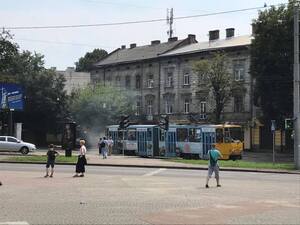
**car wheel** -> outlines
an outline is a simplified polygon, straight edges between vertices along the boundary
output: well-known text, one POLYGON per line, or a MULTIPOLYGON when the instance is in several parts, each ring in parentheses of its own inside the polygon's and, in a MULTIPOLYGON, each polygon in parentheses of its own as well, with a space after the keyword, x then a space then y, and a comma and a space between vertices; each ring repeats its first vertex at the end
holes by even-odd
POLYGON ((27 147, 22 147, 20 151, 23 155, 24 155, 28 154, 29 150, 27 147))

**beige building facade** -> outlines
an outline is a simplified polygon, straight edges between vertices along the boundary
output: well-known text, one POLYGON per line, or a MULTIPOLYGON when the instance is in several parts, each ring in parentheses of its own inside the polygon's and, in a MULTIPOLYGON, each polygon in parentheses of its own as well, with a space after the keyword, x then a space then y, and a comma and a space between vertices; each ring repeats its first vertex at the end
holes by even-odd
POLYGON ((193 70, 193 66, 194 62, 205 59, 210 59, 213 52, 221 51, 226 54, 227 58, 229 73, 233 75, 234 80, 244 87, 245 91, 243 94, 238 93, 233 95, 230 101, 226 106, 222 114, 222 121, 230 123, 238 123, 244 126, 245 130, 245 148, 251 149, 255 144, 253 141, 257 135, 253 130, 255 125, 256 111, 252 101, 253 80, 249 72, 250 64, 250 48, 252 36, 251 35, 235 37, 233 28, 226 29, 226 38, 220 39, 218 30, 209 32, 209 41, 197 43, 195 35, 189 35, 186 39, 180 40, 173 38, 169 39, 168 42, 161 43, 156 40, 149 45, 139 47, 132 43, 128 49, 124 46, 114 51, 95 65, 95 69, 91 74, 91 82, 114 85, 124 91, 130 91, 135 97, 135 101, 134 105, 136 113, 137 120, 144 123, 156 123, 160 115, 165 114, 169 115, 170 123, 209 123, 212 119, 214 104, 211 91, 207 86, 207 81, 198 76, 193 70))

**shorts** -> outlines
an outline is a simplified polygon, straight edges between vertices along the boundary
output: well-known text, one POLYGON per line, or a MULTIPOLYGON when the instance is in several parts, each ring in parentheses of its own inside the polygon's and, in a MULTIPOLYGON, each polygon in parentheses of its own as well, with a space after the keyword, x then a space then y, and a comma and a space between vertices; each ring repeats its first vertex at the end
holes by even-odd
POLYGON ((215 173, 215 178, 219 178, 219 165, 217 164, 214 166, 209 166, 208 169, 208 177, 211 178, 213 173, 215 173))
POLYGON ((52 161, 47 161, 46 168, 49 168, 51 166, 53 169, 54 167, 55 161, 51 160, 52 161))

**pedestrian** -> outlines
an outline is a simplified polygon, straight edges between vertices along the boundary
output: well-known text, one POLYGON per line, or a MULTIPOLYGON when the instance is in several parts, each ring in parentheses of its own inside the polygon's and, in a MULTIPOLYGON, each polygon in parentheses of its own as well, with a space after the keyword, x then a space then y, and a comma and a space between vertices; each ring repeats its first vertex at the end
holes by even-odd
POLYGON ((47 178, 48 176, 52 178, 53 177, 54 169, 55 160, 56 156, 60 155, 59 154, 58 152, 54 150, 54 146, 55 145, 51 144, 49 145, 49 149, 47 153, 47 157, 46 170, 46 175, 43 177, 47 178), (49 168, 51 165, 51 169, 50 176, 49 175, 49 168))
POLYGON ((99 151, 99 155, 101 155, 101 153, 102 145, 101 147, 102 142, 102 138, 101 137, 99 138, 98 147, 99 151))
POLYGON ((108 155, 110 156, 112 154, 112 150, 114 142, 110 136, 107 141, 108 145, 108 155))
POLYGON ((108 150, 108 142, 106 138, 107 137, 103 137, 103 139, 100 145, 101 145, 101 149, 103 157, 103 159, 106 159, 107 158, 108 150))
POLYGON ((216 149, 216 145, 214 144, 212 144, 212 149, 208 151, 209 160, 208 165, 208 175, 206 181, 206 188, 210 188, 209 187, 208 183, 210 178, 211 178, 213 173, 215 173, 216 183, 217 181, 217 187, 221 187, 220 183, 219 182, 219 171, 218 158, 219 160, 222 156, 222 155, 219 150, 216 149))
POLYGON ((87 152, 85 145, 85 140, 80 140, 80 146, 78 158, 76 166, 76 174, 72 177, 84 177, 85 170, 85 166, 87 163, 85 155, 86 155, 86 150, 87 152))

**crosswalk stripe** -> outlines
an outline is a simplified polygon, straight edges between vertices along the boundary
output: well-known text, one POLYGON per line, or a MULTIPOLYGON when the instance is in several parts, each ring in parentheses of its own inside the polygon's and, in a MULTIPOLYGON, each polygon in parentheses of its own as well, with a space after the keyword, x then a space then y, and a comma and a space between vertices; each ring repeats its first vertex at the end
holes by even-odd
POLYGON ((0 222, 0 225, 30 225, 28 222, 24 221, 16 221, 12 222, 0 222))
POLYGON ((166 168, 160 168, 160 169, 147 173, 142 176, 148 177, 146 176, 152 176, 166 170, 166 168))

